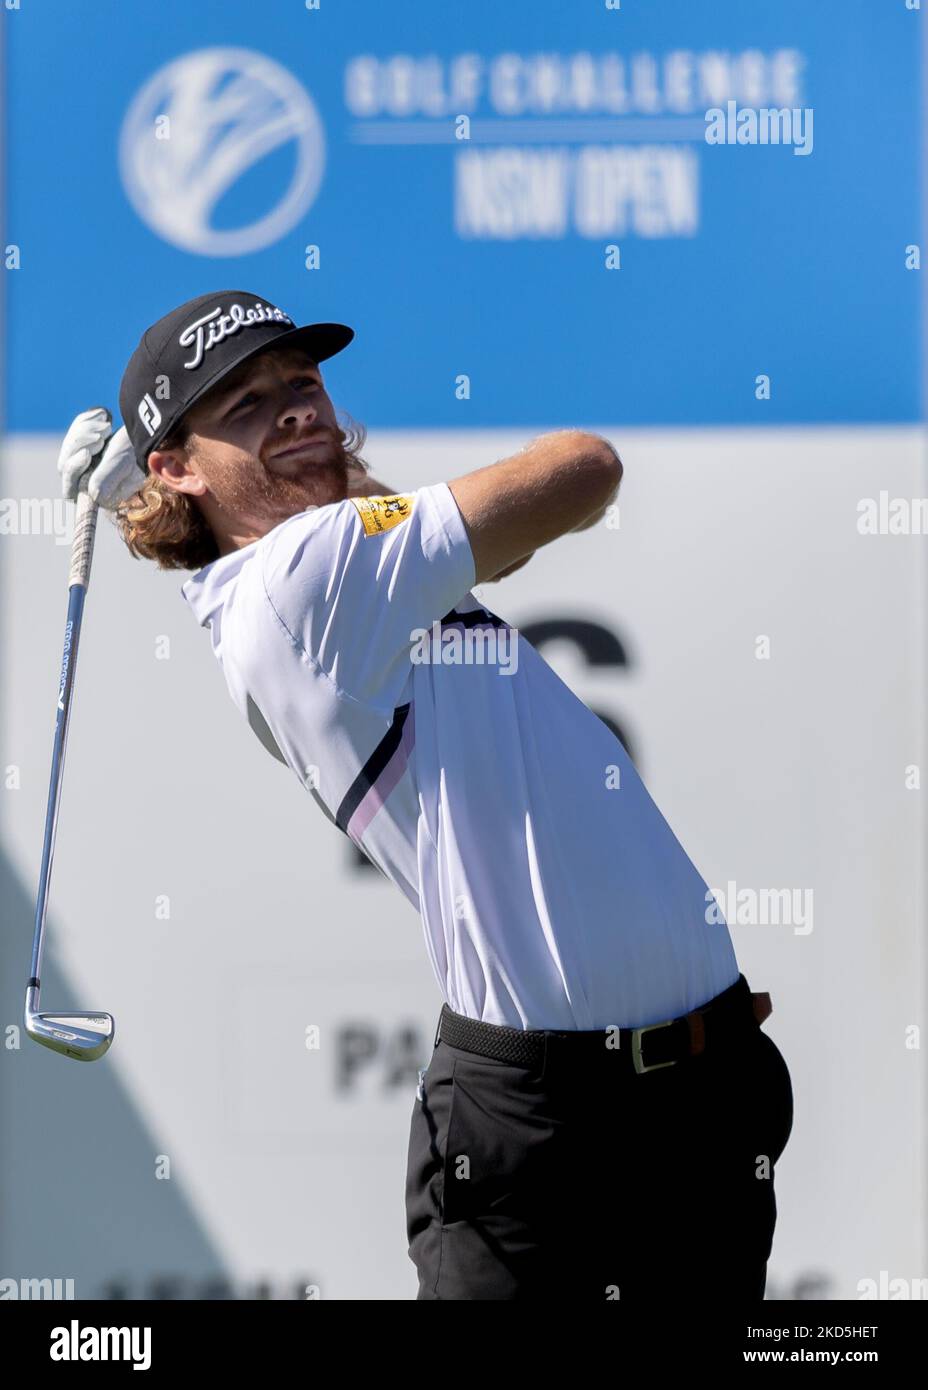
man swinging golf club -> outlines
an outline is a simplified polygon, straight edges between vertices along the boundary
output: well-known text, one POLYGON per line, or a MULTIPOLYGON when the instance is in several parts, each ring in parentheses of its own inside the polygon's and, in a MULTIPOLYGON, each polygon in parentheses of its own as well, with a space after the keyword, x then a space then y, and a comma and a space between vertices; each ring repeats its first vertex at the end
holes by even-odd
POLYGON ((318 365, 349 345, 353 330, 334 322, 301 326, 269 301, 243 291, 219 291, 184 303, 146 330, 126 369, 119 394, 124 427, 112 434, 104 412, 85 411, 70 428, 58 464, 69 497, 90 468, 90 496, 111 511, 132 554, 193 572, 182 593, 209 635, 233 701, 267 749, 291 769, 325 815, 404 893, 420 915, 428 954, 445 1001, 413 1108, 405 1192, 409 1252, 419 1274, 419 1299, 762 1299, 776 1218, 773 1171, 792 1130, 792 1090, 786 1062, 762 1027, 770 996, 751 992, 706 885, 647 791, 620 742, 506 621, 477 601, 472 588, 522 567, 538 548, 596 523, 617 492, 623 466, 605 438, 571 428, 540 436, 510 458, 402 495, 368 477, 358 437, 340 429, 318 365), (502 637, 519 652, 505 667, 485 657, 502 637))

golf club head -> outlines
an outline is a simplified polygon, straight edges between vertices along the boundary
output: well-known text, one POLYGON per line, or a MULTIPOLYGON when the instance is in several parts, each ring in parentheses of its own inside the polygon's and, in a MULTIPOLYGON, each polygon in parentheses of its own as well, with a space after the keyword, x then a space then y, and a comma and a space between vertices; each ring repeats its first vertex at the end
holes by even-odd
POLYGON ((28 1035, 42 1045, 77 1060, 91 1061, 101 1057, 108 1049, 115 1034, 115 1021, 108 1013, 76 1014, 31 1013, 27 1011, 25 1022, 28 1035))

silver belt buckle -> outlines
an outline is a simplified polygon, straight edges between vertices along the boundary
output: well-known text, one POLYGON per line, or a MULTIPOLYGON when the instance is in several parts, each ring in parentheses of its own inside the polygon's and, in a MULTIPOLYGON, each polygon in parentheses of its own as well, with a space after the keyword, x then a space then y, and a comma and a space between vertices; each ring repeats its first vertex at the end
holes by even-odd
POLYGON ((643 1063, 641 1047, 641 1039, 645 1033, 661 1028, 671 1027, 676 1020, 669 1021, 634 1029, 632 1033, 632 1055, 634 1070, 639 1075, 652 1070, 674 1065, 678 1059, 672 1059, 666 1062, 649 1064, 643 1063))

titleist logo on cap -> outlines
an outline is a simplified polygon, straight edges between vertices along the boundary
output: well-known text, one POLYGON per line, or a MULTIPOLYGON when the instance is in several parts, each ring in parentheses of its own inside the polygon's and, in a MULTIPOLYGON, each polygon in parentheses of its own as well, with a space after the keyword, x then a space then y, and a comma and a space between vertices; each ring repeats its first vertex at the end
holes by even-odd
POLYGON ((292 318, 280 309, 259 303, 246 311, 239 303, 232 303, 227 314, 218 306, 183 329, 178 339, 180 346, 187 347, 194 344, 194 356, 192 360, 184 362, 183 366, 188 369, 195 369, 201 364, 206 353, 242 328, 270 321, 293 323, 292 318))

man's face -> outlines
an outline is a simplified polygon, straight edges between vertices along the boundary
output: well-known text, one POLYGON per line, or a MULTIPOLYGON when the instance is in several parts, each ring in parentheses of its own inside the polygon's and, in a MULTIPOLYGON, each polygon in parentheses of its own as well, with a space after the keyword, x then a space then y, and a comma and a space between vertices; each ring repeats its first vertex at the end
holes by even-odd
POLYGON ((309 506, 342 500, 347 496, 349 458, 341 442, 334 408, 323 386, 320 369, 302 349, 292 348, 264 352, 227 376, 186 414, 189 433, 186 449, 186 465, 189 475, 181 489, 195 495, 223 550, 235 547, 224 542, 231 537, 239 544, 249 536, 261 535, 309 506))

